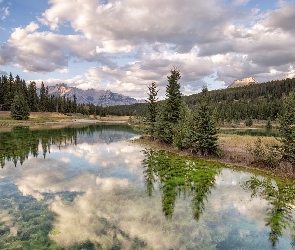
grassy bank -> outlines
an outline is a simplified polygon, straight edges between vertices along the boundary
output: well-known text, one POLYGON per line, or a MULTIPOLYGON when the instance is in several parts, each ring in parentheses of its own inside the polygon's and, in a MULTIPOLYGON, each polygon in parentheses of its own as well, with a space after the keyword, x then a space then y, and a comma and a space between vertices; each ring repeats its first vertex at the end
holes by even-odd
POLYGON ((10 111, 0 111, 0 126, 4 127, 11 126, 29 126, 38 124, 59 123, 73 123, 77 121, 78 120, 87 120, 101 122, 127 122, 129 118, 128 116, 108 116, 104 117, 94 116, 93 115, 89 116, 86 115, 76 114, 67 115, 55 112, 31 112, 28 120, 15 120, 10 117, 10 111))

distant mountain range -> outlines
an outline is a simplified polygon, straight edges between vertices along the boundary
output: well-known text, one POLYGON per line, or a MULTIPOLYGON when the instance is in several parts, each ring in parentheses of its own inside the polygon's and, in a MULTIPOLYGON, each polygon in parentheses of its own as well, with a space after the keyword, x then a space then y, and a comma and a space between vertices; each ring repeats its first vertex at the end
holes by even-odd
POLYGON ((249 78, 244 78, 241 80, 236 80, 231 84, 226 88, 233 88, 245 86, 253 84, 259 84, 259 82, 252 77, 247 77, 249 78))
POLYGON ((85 103, 83 104, 91 103, 95 105, 102 106, 128 105, 140 102, 133 98, 116 93, 114 93, 108 90, 97 90, 93 89, 83 90, 75 87, 71 87, 66 84, 62 83, 54 86, 48 86, 49 95, 60 96, 64 96, 73 100, 75 95, 77 99, 77 103, 80 104, 85 103))

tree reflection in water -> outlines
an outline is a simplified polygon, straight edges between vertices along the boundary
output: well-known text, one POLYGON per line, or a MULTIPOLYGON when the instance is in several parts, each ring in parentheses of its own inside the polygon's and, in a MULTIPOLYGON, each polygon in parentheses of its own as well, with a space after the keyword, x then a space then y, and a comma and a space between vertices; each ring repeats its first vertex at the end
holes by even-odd
POLYGON ((205 208, 205 201, 215 183, 215 178, 220 172, 221 168, 221 164, 211 163, 204 161, 193 161, 192 159, 181 157, 162 151, 157 151, 150 149, 144 150, 145 159, 143 160, 144 174, 148 195, 152 196, 154 189, 154 185, 158 183, 162 192, 162 205, 163 211, 166 217, 172 217, 174 209, 176 198, 182 195, 186 197, 192 197, 191 203, 193 215, 196 220, 198 220, 205 208))
POLYGON ((290 183, 290 184, 272 180, 268 178, 259 178, 255 176, 248 181, 243 184, 244 189, 252 192, 251 197, 259 196, 259 197, 264 199, 269 202, 269 207, 267 211, 265 220, 266 222, 266 226, 270 227, 269 240, 274 248, 278 242, 280 237, 282 237, 284 229, 290 228, 292 232, 292 241, 291 245, 295 248, 295 224, 294 217, 295 191, 295 187, 294 183, 290 183))
MULTIPOLYGON (((22 165, 27 158, 31 155, 38 158, 39 150, 39 144, 42 148, 42 152, 44 159, 47 153, 50 153, 50 149, 53 144, 59 148, 70 144, 77 145, 78 136, 80 141, 83 140, 80 135, 92 135, 96 132, 98 136, 94 139, 106 143, 122 140, 122 138, 129 138, 134 135, 134 131, 130 126, 106 125, 84 125, 81 127, 68 127, 56 129, 51 129, 33 130, 28 127, 15 127, 9 132, 0 133, 0 164, 2 168, 5 166, 5 162, 13 162, 16 167, 18 162, 22 165)), ((88 142, 89 138, 84 139, 88 142)))

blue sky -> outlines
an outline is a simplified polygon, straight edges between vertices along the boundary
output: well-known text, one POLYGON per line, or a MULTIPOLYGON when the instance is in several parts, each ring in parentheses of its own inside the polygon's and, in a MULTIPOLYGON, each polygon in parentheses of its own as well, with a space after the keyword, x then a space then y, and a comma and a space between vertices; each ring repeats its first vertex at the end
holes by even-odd
POLYGON ((164 95, 167 77, 171 68, 175 66, 180 70, 182 91, 186 95, 199 92, 205 84, 211 89, 225 88, 236 79, 252 77, 261 82, 295 76, 295 1, 259 0, 160 0, 156 1, 146 0, 48 0, 0 0, 0 73, 17 75, 29 82, 33 80, 39 84, 43 81, 45 85, 53 85, 63 83, 81 88, 107 89, 136 98, 146 98, 147 86, 154 80, 160 88, 160 95, 164 95))

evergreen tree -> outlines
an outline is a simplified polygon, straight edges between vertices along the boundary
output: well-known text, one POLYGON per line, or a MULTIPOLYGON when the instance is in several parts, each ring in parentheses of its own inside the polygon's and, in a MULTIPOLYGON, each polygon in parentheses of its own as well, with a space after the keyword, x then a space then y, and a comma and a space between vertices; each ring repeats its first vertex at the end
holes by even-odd
POLYGON ((170 71, 172 75, 167 76, 168 80, 168 84, 166 88, 166 94, 167 98, 164 103, 163 106, 156 119, 155 128, 155 134, 157 138, 164 142, 169 143, 173 143, 173 127, 178 123, 179 115, 180 117, 181 103, 182 103, 179 80, 181 78, 179 70, 175 67, 170 71))
POLYGON ((166 93, 167 101, 165 106, 165 110, 167 114, 168 121, 172 123, 172 124, 176 124, 178 121, 180 113, 182 100, 181 99, 182 93, 181 95, 180 89, 180 85, 178 81, 181 79, 180 72, 175 66, 171 71, 171 75, 167 76, 168 80, 168 84, 166 88, 166 93))
POLYGON ((22 93, 20 92, 16 94, 12 104, 11 107, 11 117, 16 120, 24 120, 28 119, 30 114, 29 109, 29 107, 22 93))
POLYGON ((147 104, 147 108, 146 121, 148 127, 147 130, 147 134, 149 134, 153 140, 155 136, 155 125, 157 113, 157 100, 158 102, 157 94, 158 92, 155 81, 154 83, 153 81, 150 86, 148 86, 149 91, 148 94, 148 99, 146 100, 147 104))
POLYGON ((210 108, 210 104, 209 100, 208 91, 205 86, 202 91, 201 96, 200 102, 197 106, 196 114, 194 116, 193 121, 193 125, 191 129, 191 146, 194 152, 201 154, 202 156, 215 155, 219 155, 220 149, 217 141, 218 139, 217 134, 218 130, 214 121, 214 117, 212 115, 212 108, 210 108))
POLYGON ((5 87, 7 82, 7 78, 4 74, 0 79, 0 104, 4 104, 5 96, 5 87))
POLYGON ((191 145, 190 131, 192 124, 192 113, 188 106, 187 105, 183 103, 183 107, 181 109, 180 113, 179 122, 174 126, 173 131, 173 145, 178 148, 182 150, 183 149, 188 149, 191 145))
POLYGON ((290 162, 295 168, 295 92, 291 93, 289 96, 284 99, 282 112, 279 118, 280 125, 279 129, 281 138, 280 139, 282 145, 281 147, 282 159, 287 161, 290 162))
POLYGON ((77 113, 77 98, 75 94, 74 97, 74 98, 72 106, 72 111, 73 113, 77 113))
POLYGON ((9 77, 6 84, 5 91, 5 98, 4 102, 6 110, 10 110, 12 102, 13 102, 15 93, 14 79, 12 75, 12 73, 10 73, 9 77))
POLYGON ((46 89, 43 82, 41 83, 40 94, 39 109, 39 110, 43 112, 47 111, 47 100, 46 89))
POLYGON ((38 98, 36 85, 37 84, 33 81, 29 83, 28 88, 28 102, 30 109, 31 112, 37 112, 38 110, 38 100, 39 102, 38 98))

